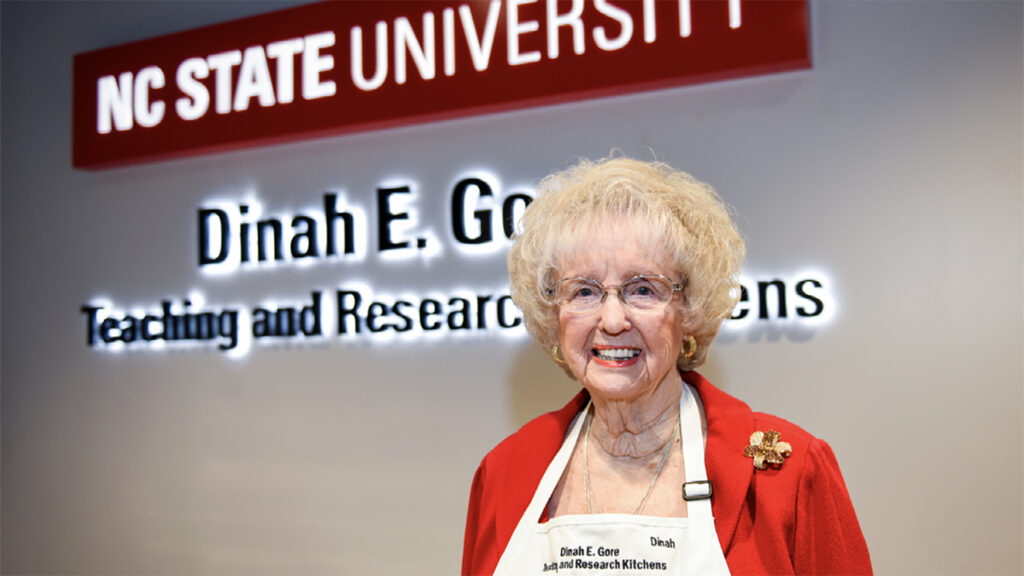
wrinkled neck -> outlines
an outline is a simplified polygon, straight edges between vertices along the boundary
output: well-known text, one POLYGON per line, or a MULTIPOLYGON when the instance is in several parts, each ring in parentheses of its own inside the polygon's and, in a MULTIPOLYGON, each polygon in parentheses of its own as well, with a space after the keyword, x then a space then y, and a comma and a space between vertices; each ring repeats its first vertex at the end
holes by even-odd
POLYGON ((669 440, 679 419, 679 405, 683 383, 677 372, 674 377, 663 382, 650 395, 628 400, 609 400, 593 396, 594 414, 591 430, 592 437, 604 452, 616 458, 646 458, 658 453, 669 440))

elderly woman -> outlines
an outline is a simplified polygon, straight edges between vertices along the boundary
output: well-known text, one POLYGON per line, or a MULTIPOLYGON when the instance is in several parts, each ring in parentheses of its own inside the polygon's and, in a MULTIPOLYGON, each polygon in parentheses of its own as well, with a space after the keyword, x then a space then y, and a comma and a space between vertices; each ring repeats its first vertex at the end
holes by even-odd
POLYGON ((513 297, 524 313, 530 334, 584 388, 566 407, 534 419, 491 451, 482 462, 473 481, 464 546, 463 574, 759 574, 871 573, 868 552, 835 458, 827 444, 783 419, 752 411, 744 403, 720 391, 693 370, 705 362, 710 344, 735 305, 744 243, 714 189, 663 164, 621 159, 587 162, 543 179, 508 257, 513 297))

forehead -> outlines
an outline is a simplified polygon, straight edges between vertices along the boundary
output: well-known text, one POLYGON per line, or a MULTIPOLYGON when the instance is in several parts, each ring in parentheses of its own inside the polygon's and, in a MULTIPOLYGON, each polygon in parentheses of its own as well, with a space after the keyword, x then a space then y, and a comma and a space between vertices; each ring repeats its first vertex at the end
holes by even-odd
POLYGON ((662 237, 647 227, 630 219, 602 217, 578 228, 571 233, 555 261, 559 274, 563 277, 583 276, 595 279, 604 283, 625 281, 638 274, 661 274, 673 278, 672 256, 662 237))

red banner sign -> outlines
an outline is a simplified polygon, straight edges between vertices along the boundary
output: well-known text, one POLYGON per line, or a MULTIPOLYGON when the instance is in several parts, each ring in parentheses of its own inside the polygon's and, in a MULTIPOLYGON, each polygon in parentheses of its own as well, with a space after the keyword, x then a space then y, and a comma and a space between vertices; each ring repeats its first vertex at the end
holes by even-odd
POLYGON ((73 164, 77 167, 97 168, 484 113, 809 67, 807 0, 526 0, 400 1, 352 0, 308 5, 77 55, 74 62, 73 164))

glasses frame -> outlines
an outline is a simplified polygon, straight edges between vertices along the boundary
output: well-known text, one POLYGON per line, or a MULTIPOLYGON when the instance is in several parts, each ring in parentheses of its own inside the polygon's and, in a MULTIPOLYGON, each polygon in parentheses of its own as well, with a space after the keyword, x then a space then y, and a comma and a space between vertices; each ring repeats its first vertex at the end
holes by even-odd
POLYGON ((671 301, 675 294, 683 292, 685 288, 685 282, 677 282, 661 274, 638 274, 617 285, 607 286, 595 279, 584 276, 567 277, 556 281, 546 288, 544 292, 547 298, 556 304, 561 305, 554 296, 559 285, 565 282, 577 280, 588 281, 601 289, 601 298, 593 308, 572 313, 583 315, 591 313, 599 309, 604 303, 610 291, 614 289, 621 303, 631 310, 644 311, 661 310, 671 301), (649 308, 638 308, 628 302, 623 295, 621 288, 637 279, 658 279, 666 281, 671 285, 672 291, 671 295, 662 303, 661 307, 649 308))

